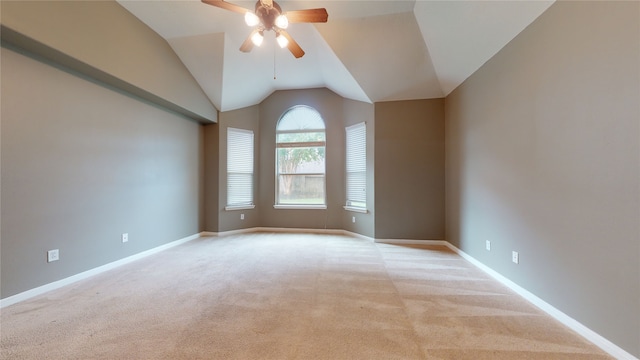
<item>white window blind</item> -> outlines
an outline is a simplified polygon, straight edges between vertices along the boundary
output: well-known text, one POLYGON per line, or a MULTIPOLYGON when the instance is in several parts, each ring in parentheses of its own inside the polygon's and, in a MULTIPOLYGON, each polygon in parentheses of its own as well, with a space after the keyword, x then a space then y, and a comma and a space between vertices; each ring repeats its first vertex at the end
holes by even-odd
POLYGON ((366 124, 363 122, 346 128, 346 206, 351 207, 366 208, 366 177, 367 173, 366 168, 366 124))
POLYGON ((227 128, 227 207, 240 206, 248 206, 253 205, 253 179, 254 157, 254 135, 252 131, 232 128, 227 128))

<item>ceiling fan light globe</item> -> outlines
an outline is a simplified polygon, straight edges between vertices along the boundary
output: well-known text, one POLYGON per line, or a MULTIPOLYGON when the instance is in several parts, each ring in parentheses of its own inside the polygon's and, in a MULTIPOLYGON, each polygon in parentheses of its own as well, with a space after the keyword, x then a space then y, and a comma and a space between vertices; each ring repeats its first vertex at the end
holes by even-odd
POLYGON ((260 21, 259 17, 255 14, 249 11, 245 13, 245 22, 248 26, 252 27, 258 25, 260 21))
POLYGON ((283 13, 276 18, 275 23, 276 26, 281 29, 286 29, 288 26, 289 22, 287 18, 283 13))
POLYGON ((280 47, 283 48, 287 47, 287 46, 289 43, 288 39, 284 36, 280 34, 277 35, 276 39, 280 47))
POLYGON ((260 47, 263 42, 264 38, 261 32, 257 32, 252 35, 251 40, 252 41, 254 45, 260 47))

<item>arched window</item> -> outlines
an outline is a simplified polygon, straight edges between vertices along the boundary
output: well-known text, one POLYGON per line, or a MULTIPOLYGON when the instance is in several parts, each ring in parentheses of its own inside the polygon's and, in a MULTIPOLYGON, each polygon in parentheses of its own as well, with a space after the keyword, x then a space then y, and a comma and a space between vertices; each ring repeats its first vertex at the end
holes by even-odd
POLYGON ((325 184, 325 149, 326 143, 325 124, 320 114, 313 108, 306 106, 295 106, 286 111, 279 120, 276 129, 276 206, 295 206, 326 207, 325 184))

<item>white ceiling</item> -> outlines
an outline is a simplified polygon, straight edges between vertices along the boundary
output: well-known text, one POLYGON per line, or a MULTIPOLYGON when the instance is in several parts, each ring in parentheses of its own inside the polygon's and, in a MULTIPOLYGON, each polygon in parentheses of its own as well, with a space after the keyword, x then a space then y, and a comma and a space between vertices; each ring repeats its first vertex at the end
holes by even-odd
MULTIPOLYGON (((215 106, 222 112, 257 104, 276 90, 326 87, 343 97, 366 102, 436 98, 446 96, 495 54, 552 4, 553 0, 462 1, 458 0, 436 1, 418 0, 408 1, 332 0, 278 0, 283 11, 323 7, 329 12, 329 22, 321 24, 291 24, 288 31, 306 52, 304 57, 296 60, 287 49, 280 49, 276 44, 273 32, 266 32, 264 44, 247 54, 237 50, 251 31, 244 23, 242 15, 205 4, 197 0, 117 0, 122 6, 167 40, 215 106)), ((228 1, 252 10, 256 1, 228 1)))

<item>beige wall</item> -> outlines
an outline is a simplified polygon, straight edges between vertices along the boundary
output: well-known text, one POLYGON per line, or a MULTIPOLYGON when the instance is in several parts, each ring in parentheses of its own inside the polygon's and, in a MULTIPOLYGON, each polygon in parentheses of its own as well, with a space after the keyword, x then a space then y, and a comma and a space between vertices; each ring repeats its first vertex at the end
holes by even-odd
POLYGON ((261 175, 259 181, 259 208, 262 226, 291 228, 340 229, 342 225, 342 216, 344 201, 344 140, 343 99, 339 96, 327 89, 313 89, 296 91, 278 91, 269 96, 260 106, 260 163, 261 175), (327 210, 302 210, 274 209, 275 199, 275 131, 277 122, 284 111, 296 105, 308 105, 318 110, 326 124, 326 188, 327 210))
MULTIPOLYGON (((260 104, 251 107, 220 113, 219 124, 205 126, 205 136, 208 142, 220 143, 217 147, 210 146, 205 150, 206 174, 213 174, 219 171, 217 182, 219 186, 215 204, 212 196, 207 196, 206 217, 206 231, 220 232, 257 227, 266 227, 332 229, 343 229, 367 236, 373 237, 373 209, 374 199, 373 176, 373 135, 374 105, 345 99, 326 89, 311 89, 309 90, 283 91, 275 92, 260 104), (304 210, 274 209, 275 199, 275 128, 280 117, 286 110, 297 105, 305 105, 312 106, 321 113, 327 128, 326 172, 327 210, 304 210), (229 126, 254 131, 255 139, 255 209, 228 211, 224 209, 226 202, 226 130, 229 126), (368 138, 369 186, 368 192, 369 212, 365 214, 352 212, 344 210, 345 152, 345 126, 367 121, 368 138), (215 152, 217 161, 208 160, 215 152), (245 220, 240 220, 240 214, 244 214, 245 220), (356 222, 352 223, 352 217, 356 217, 356 222), (214 223, 214 217, 219 223, 214 223)), ((205 180, 209 188, 216 181, 205 180)))
POLYGON ((374 105, 345 99, 325 88, 290 91, 277 91, 258 105, 246 108, 220 113, 220 124, 205 126, 205 136, 207 143, 216 143, 216 146, 206 145, 205 154, 205 172, 217 180, 205 179, 207 199, 205 214, 205 227, 207 231, 220 232, 257 227, 266 227, 332 229, 343 229, 367 236, 374 237, 374 206, 373 169, 374 149, 373 145, 374 125, 374 105), (327 210, 302 210, 274 209, 275 197, 275 127, 281 115, 287 110, 296 105, 308 105, 318 110, 325 121, 327 129, 327 153, 326 170, 327 210), (255 172, 255 197, 256 209, 224 211, 226 200, 226 130, 230 126, 254 131, 256 141, 255 172), (344 210, 345 156, 344 127, 363 121, 367 122, 368 139, 369 185, 368 194, 369 212, 365 214, 352 212, 344 210), (216 197, 210 187, 217 182, 218 186, 216 197), (244 214, 246 219, 240 220, 240 214, 244 214), (356 217, 356 222, 352 223, 352 217, 356 217))
POLYGON ((201 230, 202 208, 202 132, 199 124, 6 49, 2 47, 1 168, 1 297, 7 297, 197 233, 201 230), (60 249, 60 261, 46 263, 46 251, 60 249), (121 233, 129 233, 129 243, 121 243, 121 233))
MULTIPOLYGON (((256 209, 244 211, 245 221, 240 220, 238 211, 225 211, 226 187, 220 186, 219 203, 215 209, 220 222, 217 229, 206 228, 210 231, 225 231, 259 226, 291 228, 342 229, 374 238, 387 239, 444 240, 444 99, 389 102, 373 104, 344 99, 327 89, 276 91, 258 106, 221 113, 219 139, 220 185, 225 182, 226 142, 226 126, 236 123, 239 128, 253 129, 256 134, 258 152, 256 209), (295 105, 308 105, 318 109, 327 125, 327 210, 294 210, 274 209, 275 197, 275 126, 283 112, 295 105), (363 121, 367 123, 368 200, 368 213, 344 211, 345 149, 344 128, 363 121)), ((206 210, 207 219, 215 215, 206 210)))
POLYGON ((563 1, 556 3, 446 99, 447 239, 469 254, 634 355, 640 357, 640 108, 640 30, 639 26, 640 2, 575 2, 563 1), (513 250, 520 252, 520 265, 510 262, 513 250), (492 240, 492 251, 484 250, 485 240, 492 240))
POLYGON ((375 143, 375 106, 371 104, 352 100, 344 99, 344 127, 346 127, 360 123, 365 121, 366 127, 366 137, 367 183, 367 213, 362 213, 350 211, 343 211, 342 224, 342 229, 373 238, 375 237, 375 143), (355 223, 352 221, 355 217, 355 223))
POLYGON ((444 99, 401 101, 375 103, 375 192, 376 196, 375 211, 375 238, 382 239, 444 240, 444 198, 445 192, 444 173, 444 99))

